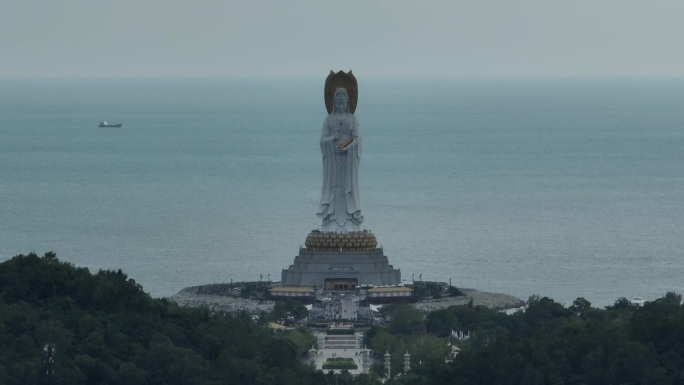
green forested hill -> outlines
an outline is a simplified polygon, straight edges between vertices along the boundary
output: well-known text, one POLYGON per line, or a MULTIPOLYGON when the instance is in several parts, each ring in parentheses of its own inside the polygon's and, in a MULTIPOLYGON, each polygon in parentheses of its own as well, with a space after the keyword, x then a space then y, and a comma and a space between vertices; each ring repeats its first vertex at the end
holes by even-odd
POLYGON ((203 310, 181 308, 164 300, 154 299, 142 291, 142 287, 121 272, 101 271, 93 275, 87 270, 59 261, 52 252, 42 257, 32 254, 15 257, 0 264, 0 385, 48 383, 42 348, 49 341, 56 346, 54 373, 49 380, 56 384, 325 384, 325 376, 300 363, 296 346, 289 339, 272 336, 270 331, 254 323, 249 315, 212 315, 203 310))
MULTIPOLYGON (((394 383, 432 385, 463 384, 467 385, 488 384, 514 385, 525 384, 673 384, 684 385, 684 308, 679 294, 669 292, 664 297, 639 307, 622 298, 606 309, 591 308, 589 301, 579 298, 567 308, 548 298, 532 297, 525 312, 508 315, 484 307, 456 306, 429 313, 423 320, 408 307, 400 305, 384 310, 390 313, 403 316, 400 322, 393 322, 388 328, 374 328, 367 334, 369 346, 380 352, 389 351, 393 357, 402 357, 406 350, 413 355, 410 374, 395 380, 394 383), (463 349, 449 364, 444 364, 444 344, 449 340, 463 349), (451 330, 469 332, 469 339, 458 341, 451 337, 451 330)), ((395 374, 401 371, 401 359, 394 361, 392 370, 395 374)))
MULTIPOLYGON (((0 264, 0 385, 27 384, 67 384, 306 384, 326 385, 378 384, 382 369, 376 363, 371 376, 330 375, 315 371, 298 360, 309 342, 300 335, 275 333, 254 322, 248 314, 235 315, 211 314, 207 310, 181 308, 162 299, 153 299, 122 272, 104 271, 92 274, 87 270, 59 261, 52 252, 42 257, 33 254, 17 256, 0 264), (48 377, 42 349, 48 341, 56 346, 54 374, 48 377)), ((377 353, 391 352, 393 376, 402 372, 402 356, 408 351, 412 356, 411 371, 386 383, 411 385, 484 384, 684 384, 684 306, 678 293, 668 294, 639 308, 622 298, 606 309, 593 309, 588 301, 579 298, 568 308, 548 298, 532 297, 525 312, 508 315, 484 307, 456 306, 424 314, 409 305, 395 304, 383 310, 392 320, 388 326, 374 327, 366 334, 366 343, 377 353), (469 332, 470 339, 457 341, 451 337, 451 330, 469 332), (457 357, 448 357, 447 341, 462 349, 457 357)))

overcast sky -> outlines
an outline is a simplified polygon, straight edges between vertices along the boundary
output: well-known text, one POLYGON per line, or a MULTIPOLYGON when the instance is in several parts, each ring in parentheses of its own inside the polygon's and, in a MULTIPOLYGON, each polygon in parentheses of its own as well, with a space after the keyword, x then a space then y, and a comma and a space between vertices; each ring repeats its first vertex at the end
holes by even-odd
POLYGON ((684 0, 536 0, 351 0, 341 1, 317 0, 0 0, 0 77, 136 77, 140 76, 185 77, 319 76, 331 69, 351 69, 364 76, 601 76, 605 75, 684 76, 684 0))

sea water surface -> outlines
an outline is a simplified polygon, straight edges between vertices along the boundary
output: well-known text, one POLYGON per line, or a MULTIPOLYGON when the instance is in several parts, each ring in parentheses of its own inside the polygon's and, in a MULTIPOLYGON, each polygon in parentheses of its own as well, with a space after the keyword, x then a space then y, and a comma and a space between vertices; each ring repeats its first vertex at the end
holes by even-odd
MULTIPOLYGON (((507 293, 523 298, 536 293, 567 305, 580 296, 599 306, 611 305, 618 297, 660 298, 668 291, 684 292, 684 79, 476 79, 472 80, 360 79, 358 115, 364 147, 361 169, 361 189, 366 228, 374 232, 393 266, 401 269, 404 279, 451 281, 455 286, 507 293)), ((289 267, 309 231, 320 225, 316 214, 323 172, 318 141, 325 114, 322 78, 295 79, 218 79, 0 80, 0 260, 22 253, 55 251, 60 259, 92 269, 121 269, 156 297, 169 296, 187 286, 243 280, 279 280, 281 269, 289 267), (97 128, 100 120, 123 124, 123 128, 97 128)))

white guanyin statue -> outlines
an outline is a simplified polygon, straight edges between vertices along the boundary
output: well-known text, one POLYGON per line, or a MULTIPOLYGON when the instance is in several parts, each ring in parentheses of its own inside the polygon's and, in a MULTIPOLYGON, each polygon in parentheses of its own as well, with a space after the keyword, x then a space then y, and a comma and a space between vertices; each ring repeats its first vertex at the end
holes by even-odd
POLYGON ((326 80, 325 91, 326 106, 329 114, 324 121, 320 142, 323 164, 323 183, 321 193, 321 199, 317 214, 322 220, 321 231, 356 232, 361 230, 360 226, 364 219, 360 201, 359 172, 359 165, 362 147, 358 121, 354 114, 358 93, 356 80, 350 70, 348 73, 332 71, 326 80))

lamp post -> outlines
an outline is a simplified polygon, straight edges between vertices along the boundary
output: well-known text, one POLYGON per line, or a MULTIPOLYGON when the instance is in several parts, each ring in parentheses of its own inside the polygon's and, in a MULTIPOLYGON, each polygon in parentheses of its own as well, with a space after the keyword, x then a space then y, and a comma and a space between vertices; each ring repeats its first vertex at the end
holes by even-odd
POLYGON ((386 380, 389 380, 391 377, 391 356, 388 351, 387 351, 385 355, 384 356, 384 366, 386 378, 386 380))
POLYGON ((56 346, 49 341, 44 347, 44 359, 45 367, 47 378, 47 384, 51 383, 51 379, 54 374, 55 354, 56 346))

